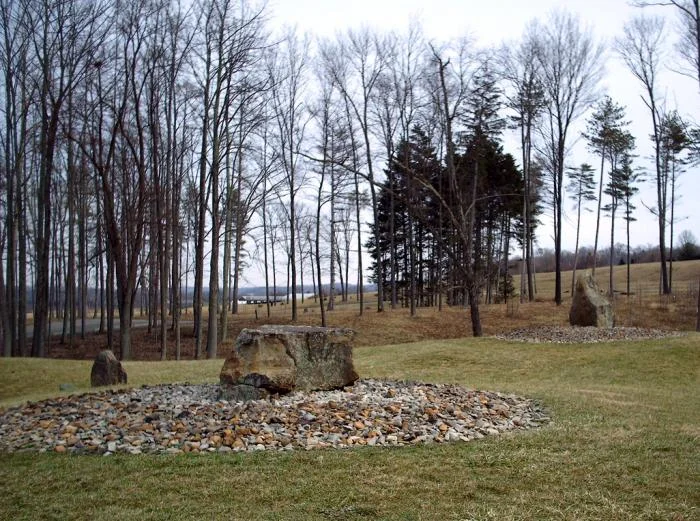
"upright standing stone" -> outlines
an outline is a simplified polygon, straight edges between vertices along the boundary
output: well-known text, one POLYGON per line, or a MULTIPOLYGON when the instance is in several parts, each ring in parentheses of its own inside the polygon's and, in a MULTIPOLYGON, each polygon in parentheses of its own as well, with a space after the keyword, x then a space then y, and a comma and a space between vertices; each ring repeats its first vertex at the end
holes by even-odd
POLYGON ((593 326, 603 328, 612 328, 614 325, 614 315, 612 306, 608 300, 602 296, 600 291, 596 283, 590 273, 586 275, 578 277, 569 316, 569 321, 572 326, 593 326))
POLYGON ((344 328, 329 328, 305 326, 263 326, 258 329, 244 329, 237 339, 235 348, 221 369, 222 398, 233 399, 261 398, 269 394, 283 394, 296 390, 328 390, 350 385, 359 377, 354 369, 352 358, 352 341, 355 332, 344 328))
POLYGON ((127 383, 127 375, 119 361, 111 350, 102 350, 97 356, 92 367, 91 374, 91 383, 92 387, 114 385, 123 383, 127 383))

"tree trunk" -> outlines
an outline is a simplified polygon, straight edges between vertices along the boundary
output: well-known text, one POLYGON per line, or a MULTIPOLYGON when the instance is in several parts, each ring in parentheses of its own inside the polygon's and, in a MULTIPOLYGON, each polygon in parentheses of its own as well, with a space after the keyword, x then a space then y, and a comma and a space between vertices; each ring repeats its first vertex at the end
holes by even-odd
MULTIPOLYGON (((344 291, 342 299, 343 303, 347 303, 349 299, 349 294, 350 278, 349 280, 350 272, 350 264, 349 266, 350 259, 351 241, 351 237, 347 228, 350 223, 346 223, 346 228, 344 232, 345 240, 344 263, 345 269, 345 282, 344 291)), ((348 214, 345 216, 349 219, 350 215, 348 214)))
POLYGON ((676 174, 676 163, 674 159, 672 163, 671 186, 671 196, 670 200, 671 204, 670 231, 670 236, 669 240, 670 244, 669 253, 669 271, 668 275, 669 283, 669 293, 673 293, 673 264, 674 242, 674 230, 675 208, 675 196, 676 174))
POLYGON ((204 244, 205 240, 205 223, 208 197, 206 180, 207 174, 207 157, 209 129, 210 90, 211 84, 211 47, 207 45, 205 64, 205 82, 203 88, 203 107, 201 141, 198 201, 197 230, 195 237, 195 273, 193 303, 193 309, 195 344, 195 358, 200 359, 202 355, 202 339, 203 319, 202 315, 203 301, 204 244))
POLYGON ((28 268, 29 264, 27 247, 28 235, 26 204, 26 194, 23 187, 18 187, 18 192, 17 209, 19 215, 17 233, 18 231, 18 272, 17 285, 18 283, 16 304, 17 316, 16 320, 17 324, 15 341, 17 345, 14 354, 21 356, 29 356, 29 348, 27 340, 27 321, 28 299, 27 291, 28 281, 28 268))
MULTIPOLYGON (((40 141, 41 161, 39 185, 37 202, 38 214, 36 241, 36 253, 37 261, 35 291, 34 322, 32 344, 32 356, 39 357, 45 357, 47 353, 46 348, 49 312, 49 276, 50 244, 52 217, 51 191, 52 187, 51 179, 53 168, 53 157, 55 149, 58 126, 58 108, 53 106, 53 112, 50 118, 44 111, 42 130, 40 141)), ((47 89, 44 93, 47 99, 47 89)))
MULTIPOLYGON (((207 337, 207 358, 216 358, 217 354, 218 338, 219 273, 220 220, 219 209, 219 178, 221 146, 220 139, 220 132, 218 120, 219 116, 219 100, 220 90, 218 86, 214 104, 214 127, 212 147, 212 162, 210 170, 211 196, 211 239, 209 293, 208 328, 207 337)), ((217 86, 221 85, 221 78, 219 77, 217 86)))
MULTIPOLYGON (((225 342, 227 338, 228 320, 230 297, 231 257, 232 228, 233 224, 233 185, 232 180, 233 172, 231 171, 230 156, 230 150, 228 146, 225 160, 226 194, 225 198, 224 211, 225 215, 224 230, 223 278, 222 283, 222 303, 220 311, 221 335, 221 342, 225 342)), ((233 309, 237 311, 237 299, 234 298, 233 309)), ((238 155, 242 154, 242 147, 239 143, 238 155)), ((227 128, 227 142, 229 142, 229 133, 227 128)), ((241 172, 239 168, 238 175, 240 179, 241 172)), ((239 204, 236 211, 240 211, 239 204)))
MULTIPOLYGON (((6 122, 5 157, 7 205, 5 219, 5 229, 7 245, 7 255, 5 260, 6 282, 2 307, 3 331, 4 335, 3 342, 3 356, 10 357, 17 353, 17 323, 19 319, 16 304, 16 271, 17 267, 16 256, 17 240, 18 236, 16 215, 22 215, 15 212, 15 198, 14 189, 16 171, 13 175, 13 168, 11 162, 10 136, 12 131, 11 109, 8 105, 6 109, 6 122)), ((9 95, 5 101, 9 106, 9 95)))
MULTIPOLYGON (((390 266, 391 305, 392 309, 396 308, 398 302, 396 273, 397 259, 397 253, 395 233, 395 190, 393 169, 389 168, 387 174, 389 178, 389 184, 390 210, 389 214, 390 266)), ((378 263, 380 261, 378 248, 378 263)), ((374 226, 379 226, 376 222, 374 226)))
POLYGON ((357 282, 358 286, 359 314, 361 317, 364 312, 364 287, 363 266, 362 257, 361 220, 360 213, 361 208, 359 186, 359 177, 357 173, 354 176, 356 199, 355 211, 356 215, 355 216, 357 228, 357 247, 358 255, 357 259, 358 265, 358 273, 357 282))
MULTIPOLYGON (((327 327, 326 317, 322 279, 321 259, 320 248, 320 241, 321 231, 320 227, 321 219, 321 208, 323 188, 325 177, 326 161, 321 166, 321 178, 319 183, 316 213, 315 234, 315 259, 318 284, 319 305, 321 316, 321 327, 327 327)), ((324 157, 326 151, 324 146, 324 157)))
MULTIPOLYGON (((0 348, 4 357, 10 357, 12 353, 10 348, 6 350, 6 342, 5 333, 7 328, 10 327, 8 314, 5 305, 5 300, 0 298, 0 348)), ((0 295, 5 295, 6 293, 4 278, 4 271, 0 268, 0 295)), ((3 243, 4 237, 0 237, 0 252, 6 247, 3 243)))
POLYGON ((108 349, 114 351, 114 318, 115 313, 114 300, 114 257, 108 246, 107 251, 107 267, 106 290, 106 303, 107 325, 107 341, 108 349))
POLYGON ((17 177, 18 191, 20 183, 18 168, 20 163, 17 157, 13 165, 12 158, 11 136, 13 135, 14 122, 12 116, 12 97, 13 92, 11 80, 12 68, 8 66, 3 77, 6 79, 5 90, 5 127, 4 152, 6 182, 5 187, 6 201, 5 228, 7 247, 7 252, 5 260, 6 284, 3 284, 4 291, 1 296, 3 301, 0 305, 2 309, 3 335, 3 356, 9 357, 16 353, 16 324, 18 317, 16 306, 16 274, 17 223, 16 216, 21 214, 15 212, 15 177, 17 177))
MULTIPOLYGON (((407 221, 408 231, 409 269, 409 295, 410 301, 409 300, 410 317, 416 317, 416 268, 415 249, 414 226, 412 211, 409 208, 407 221)), ((409 202, 413 199, 411 177, 409 174, 406 181, 407 187, 406 191, 409 202)), ((407 148, 406 156, 404 160, 406 165, 409 166, 409 153, 407 148)))
POLYGON ((275 251, 275 244, 274 235, 271 234, 271 246, 272 268, 273 290, 273 294, 272 298, 273 300, 273 304, 276 305, 277 301, 277 280, 276 276, 277 270, 276 272, 275 251))
MULTIPOLYGON (((372 161, 369 136, 367 129, 364 129, 366 156, 368 168, 368 179, 370 187, 370 191, 372 206, 373 223, 379 223, 379 216, 372 161)), ((377 295, 378 299, 377 308, 378 313, 384 311, 384 293, 383 286, 384 274, 380 241, 380 235, 379 228, 375 225, 375 239, 376 243, 378 260, 377 265, 377 277, 379 282, 377 288, 377 295)))
POLYGON ((576 279, 576 274, 579 251, 580 228, 581 214, 581 205, 582 203, 580 190, 579 190, 577 207, 577 220, 576 231, 575 250, 573 268, 572 272, 571 295, 573 297, 575 289, 576 279))
POLYGON ((124 309, 120 304, 120 315, 119 319, 120 325, 119 335, 120 339, 120 360, 131 360, 131 329, 132 325, 131 310, 127 304, 126 309, 124 309))
POLYGON ((630 264, 631 259, 630 258, 630 213, 629 194, 626 199, 626 244, 627 248, 626 263, 626 293, 629 300, 631 290, 630 285, 630 273, 631 269, 630 264))
POLYGON ((87 245, 86 221, 88 217, 87 215, 86 170, 85 159, 82 160, 80 170, 80 181, 78 195, 79 202, 78 225, 78 268, 80 302, 80 338, 84 340, 85 336, 87 308, 88 288, 87 245))
POLYGON ((556 179, 553 196, 554 200, 555 217, 554 221, 555 229, 555 302, 558 307, 562 304, 561 251, 562 239, 562 195, 564 168, 564 144, 560 142, 558 148, 556 171, 555 175, 556 179))
POLYGON ((345 292, 346 285, 343 273, 343 266, 344 266, 340 250, 339 243, 336 241, 335 255, 340 286, 340 290, 339 294, 342 300, 343 296, 345 292))
MULTIPOLYGON (((296 240, 295 227, 296 215, 295 206, 296 204, 294 196, 290 196, 290 220, 289 218, 290 227, 289 231, 290 235, 289 239, 288 268, 288 289, 287 298, 289 299, 290 272, 291 274, 291 309, 292 307, 291 318, 292 322, 296 322, 298 317, 297 302, 297 291, 296 287, 297 281, 296 250, 296 240)), ((294 192, 295 188, 292 188, 292 192, 294 192)))
MULTIPOLYGON (((334 310, 335 300, 335 246, 336 239, 335 228, 335 190, 336 192, 334 167, 331 163, 331 170, 330 174, 331 184, 331 197, 330 201, 331 205, 330 214, 330 273, 329 290, 327 308, 328 312, 334 310)), ((333 142, 331 140, 331 150, 334 150, 333 142)))
POLYGON ((612 300, 614 297, 614 242, 615 220, 615 208, 616 204, 614 200, 612 204, 611 215, 611 227, 610 248, 609 271, 609 294, 612 300))
MULTIPOLYGON (((61 342, 64 343, 66 332, 69 338, 69 347, 73 346, 75 332, 76 318, 75 314, 76 308, 76 290, 75 261, 76 257, 75 244, 75 215, 76 211, 75 204, 75 184, 76 171, 72 143, 69 141, 67 145, 67 201, 68 223, 68 250, 66 258, 67 265, 66 276, 66 283, 64 299, 64 305, 63 330, 61 342)), ((72 104, 70 98, 68 105, 70 112, 72 104)), ((69 114, 69 128, 71 126, 69 114)))
POLYGON ((601 152, 601 161, 599 185, 598 202, 597 211, 596 230, 594 242, 592 276, 595 277, 597 262, 597 251, 599 235, 600 219, 602 204, 602 200, 604 180, 604 170, 605 148, 601 152))
POLYGON ((477 289, 472 282, 468 290, 470 309, 470 315, 472 327, 472 333, 474 337, 480 337, 483 335, 480 317, 479 306, 478 287, 477 289))
MULTIPOLYGON (((233 313, 237 315, 239 311, 238 306, 239 290, 241 269, 240 265, 241 261, 243 240, 243 222, 242 215, 243 209, 239 207, 236 211, 235 238, 234 247, 233 276, 233 292, 232 299, 233 313)), ((240 195, 242 187, 242 180, 239 178, 238 185, 238 196, 240 199, 240 195)), ((239 161, 239 174, 242 170, 242 165, 239 161)))
POLYGON ((267 221, 267 210, 266 206, 267 194, 267 187, 265 182, 264 193, 262 203, 263 227, 263 238, 264 260, 265 291, 266 299, 266 314, 269 319, 271 312, 270 295, 269 272, 268 256, 267 221))
POLYGON ((298 218, 297 221, 297 228, 296 232, 297 236, 298 253, 299 265, 299 273, 300 291, 301 295, 300 299, 302 306, 304 303, 304 294, 305 290, 304 283, 304 260, 303 241, 303 237, 301 231, 301 224, 298 218))
MULTIPOLYGON (((100 319, 98 332, 102 335, 105 331, 106 323, 106 284, 107 276, 105 272, 105 251, 102 233, 102 219, 98 217, 96 225, 96 251, 98 263, 98 268, 95 275, 100 279, 95 283, 96 291, 99 286, 99 312, 100 319)), ((98 216, 100 213, 100 197, 98 192, 96 203, 96 207, 98 211, 98 216)), ((95 304, 95 311, 97 311, 97 298, 95 304)))

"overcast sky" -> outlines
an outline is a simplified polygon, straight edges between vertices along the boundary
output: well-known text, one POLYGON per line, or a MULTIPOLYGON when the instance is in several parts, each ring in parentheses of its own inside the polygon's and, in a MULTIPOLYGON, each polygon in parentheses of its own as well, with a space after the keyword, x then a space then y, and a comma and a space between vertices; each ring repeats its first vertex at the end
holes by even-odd
MULTIPOLYGON (((404 31, 412 20, 419 19, 428 40, 443 42, 469 34, 474 37, 477 45, 486 48, 519 38, 526 24, 534 18, 545 19, 550 11, 563 8, 575 13, 593 30, 595 36, 610 43, 602 91, 627 108, 628 119, 632 121, 631 131, 637 139, 637 166, 652 170, 650 135, 652 131, 650 114, 640 99, 641 87, 612 50, 612 41, 621 33, 625 21, 643 12, 666 15, 670 45, 676 38, 676 9, 660 7, 641 9, 632 6, 625 0, 492 0, 340 0, 274 0, 269 4, 275 26, 296 25, 299 29, 320 36, 331 36, 350 27, 368 26, 375 29, 404 31)), ((695 82, 676 73, 666 71, 659 80, 660 92, 665 93, 667 108, 677 108, 684 117, 700 122, 700 94, 695 82)), ((700 175, 696 166, 679 179, 681 197, 677 204, 676 237, 683 229, 690 229, 700 240, 700 175)), ((642 186, 636 202, 638 222, 632 224, 632 244, 658 244, 658 228, 654 217, 643 205, 655 206, 655 191, 651 183, 642 186)), ((597 161, 586 149, 578 127, 569 137, 578 141, 567 163, 572 166, 587 162, 596 165, 597 161)), ((565 208, 569 215, 563 230, 563 248, 573 250, 575 237, 575 213, 568 201, 565 208)), ((584 223, 581 241, 582 245, 593 245, 596 224, 591 215, 584 223)), ((553 248, 551 222, 545 222, 538 239, 540 247, 553 248)), ((609 244, 609 219, 604 219, 601 240, 603 247, 609 244)), ((505 148, 517 158, 520 154, 514 139, 506 139, 505 148)), ((616 226, 616 242, 624 242, 623 223, 621 219, 616 226)), ((672 66, 677 57, 670 48, 668 64, 672 66)), ((585 117, 579 123, 584 125, 585 117)))

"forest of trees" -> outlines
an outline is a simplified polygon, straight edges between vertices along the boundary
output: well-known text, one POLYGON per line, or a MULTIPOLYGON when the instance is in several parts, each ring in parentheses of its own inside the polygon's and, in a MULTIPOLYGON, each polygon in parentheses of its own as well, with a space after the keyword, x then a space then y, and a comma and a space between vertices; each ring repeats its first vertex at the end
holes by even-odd
POLYGON ((314 39, 291 28, 273 29, 268 5, 241 0, 0 0, 0 111, 0 343, 3 356, 46 356, 49 321, 62 323, 62 343, 85 335, 87 318, 98 318, 109 345, 123 360, 131 357, 131 325, 136 306, 143 306, 159 338, 162 358, 179 358, 182 310, 193 310, 196 357, 216 357, 230 314, 235 313, 244 270, 253 267, 263 271, 268 301, 280 292, 291 293, 290 318, 296 321, 305 286, 319 296, 322 325, 336 299, 349 300, 349 286, 358 285, 359 314, 366 311, 363 282, 377 282, 376 308, 468 305, 474 335, 481 335, 479 304, 513 298, 534 299, 535 237, 543 215, 551 216, 554 242, 555 302, 562 302, 561 270, 572 263, 562 252, 562 223, 572 200, 578 213, 596 204, 598 228, 593 252, 580 256, 578 239, 572 268, 597 265, 601 215, 610 217, 609 265, 619 262, 619 237, 627 237, 625 262, 630 263, 629 226, 638 210, 633 199, 641 179, 634 145, 652 136, 654 170, 646 175, 654 184, 663 293, 671 291, 675 209, 679 176, 697 159, 700 134, 680 108, 668 109, 659 78, 662 67, 700 79, 700 13, 697 0, 671 1, 663 19, 641 9, 607 49, 575 15, 560 10, 528 24, 520 39, 487 50, 469 38, 446 42, 428 40, 417 23, 401 33, 354 27, 327 39, 314 39), (631 136, 624 106, 604 95, 601 86, 606 56, 616 52, 636 79, 652 124, 645 135, 631 136), (570 164, 570 144, 583 136, 599 166, 570 164), (509 153, 504 150, 504 132, 517 132, 520 146, 509 153), (513 288, 511 264, 522 258, 521 288, 513 288), (667 47, 675 24, 681 37, 676 48, 667 47), (175 332, 175 352, 167 352, 167 330, 175 332), (372 265, 363 265, 363 251, 371 254, 372 265), (584 136, 574 128, 586 120, 584 136))

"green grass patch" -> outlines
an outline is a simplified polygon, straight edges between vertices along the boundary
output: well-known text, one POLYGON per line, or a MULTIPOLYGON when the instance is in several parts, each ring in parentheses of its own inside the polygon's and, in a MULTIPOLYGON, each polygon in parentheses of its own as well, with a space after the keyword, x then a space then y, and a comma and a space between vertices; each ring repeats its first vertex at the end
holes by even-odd
MULTIPOLYGON (((53 454, 0 454, 0 519, 155 520, 159 519, 300 520, 501 520, 516 519, 619 520, 699 520, 700 508, 700 334, 673 339, 581 345, 553 345, 508 343, 491 339, 465 339, 356 349, 356 366, 361 376, 458 383, 473 388, 517 393, 538 399, 550 410, 554 422, 541 429, 473 442, 405 448, 219 455, 65 456, 53 454)), ((14 403, 42 393, 56 395, 59 383, 70 382, 87 389, 90 363, 47 360, 0 360, 1 403, 14 403)), ((221 360, 196 362, 132 362, 125 365, 133 385, 175 381, 216 381, 221 360)))
MULTIPOLYGON (((13 406, 25 401, 38 400, 50 397, 91 391, 90 374, 93 361, 62 360, 41 358, 0 358, 0 407, 13 406), (59 387, 63 384, 69 384, 72 390, 61 392, 59 387)), ((133 362, 121 362, 128 376, 129 386, 154 385, 168 383, 180 383, 187 382, 194 383, 217 382, 223 361, 216 359, 197 361, 133 362)))

